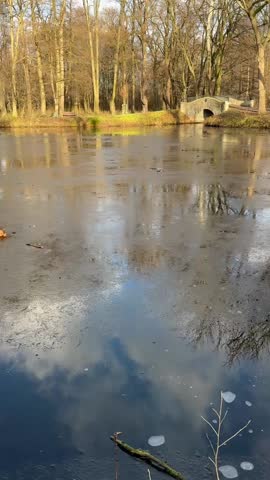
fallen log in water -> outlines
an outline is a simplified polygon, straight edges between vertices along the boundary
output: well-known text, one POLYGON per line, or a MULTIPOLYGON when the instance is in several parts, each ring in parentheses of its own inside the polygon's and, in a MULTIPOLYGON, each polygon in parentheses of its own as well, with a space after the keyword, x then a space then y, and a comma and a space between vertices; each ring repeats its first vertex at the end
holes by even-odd
POLYGON ((152 466, 158 470, 163 472, 178 480, 185 480, 182 474, 174 469, 169 465, 158 458, 152 455, 148 452, 144 450, 134 448, 127 444, 119 440, 116 435, 112 435, 110 438, 119 448, 125 452, 130 455, 138 458, 144 461, 152 466))

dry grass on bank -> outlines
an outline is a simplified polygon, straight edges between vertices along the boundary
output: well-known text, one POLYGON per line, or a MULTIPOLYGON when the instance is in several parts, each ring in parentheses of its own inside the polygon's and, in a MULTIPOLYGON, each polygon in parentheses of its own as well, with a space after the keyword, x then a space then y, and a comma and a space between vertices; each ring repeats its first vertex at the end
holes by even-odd
POLYGON ((215 127, 245 128, 251 128, 270 129, 270 113, 264 114, 252 114, 243 112, 229 111, 228 111, 223 113, 223 114, 207 118, 204 125, 215 127))
POLYGON ((81 127, 99 129, 120 127, 121 128, 154 126, 177 125, 183 123, 189 123, 189 121, 185 115, 176 110, 170 111, 158 111, 145 113, 123 114, 125 115, 119 114, 112 115, 108 113, 102 113, 99 115, 95 115, 55 118, 51 116, 41 116, 37 114, 30 117, 24 116, 15 118, 10 115, 6 115, 0 118, 0 128, 48 128, 71 127, 81 127))
POLYGON ((188 118, 177 110, 172 110, 170 111, 157 111, 145 113, 140 112, 132 114, 120 114, 116 115, 106 114, 102 114, 98 116, 91 116, 87 119, 87 123, 97 128, 118 127, 128 128, 129 127, 161 126, 170 125, 177 125, 183 123, 188 123, 188 118))
POLYGON ((68 127, 78 127, 78 121, 76 117, 70 118, 55 118, 51 116, 46 116, 34 115, 30 117, 23 116, 15 118, 10 115, 6 115, 0 118, 0 128, 48 128, 53 127, 51 128, 68 127))
MULTIPOLYGON (((74 128, 79 127, 87 128, 97 130, 101 130, 114 128, 119 129, 138 128, 150 126, 156 126, 160 127, 165 126, 192 123, 186 116, 177 110, 169 111, 157 111, 145 113, 140 112, 132 114, 118 114, 112 115, 108 113, 102 113, 98 115, 91 114, 82 116, 54 118, 52 115, 42 116, 37 113, 32 115, 31 117, 23 116, 15 118, 10 115, 6 115, 0 118, 0 128, 27 128, 31 129, 40 128, 63 128, 70 127, 74 128)), ((236 111, 231 110, 219 115, 207 118, 204 125, 215 127, 246 128, 253 128, 270 129, 270 113, 262 115, 236 111)))

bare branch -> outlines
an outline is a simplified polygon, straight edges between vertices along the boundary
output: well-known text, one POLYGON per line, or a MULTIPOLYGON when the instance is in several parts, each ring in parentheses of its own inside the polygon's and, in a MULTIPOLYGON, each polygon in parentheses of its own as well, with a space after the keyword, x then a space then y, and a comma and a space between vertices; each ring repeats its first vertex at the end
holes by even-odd
POLYGON ((251 422, 251 420, 249 420, 245 426, 240 429, 234 434, 223 442, 220 446, 220 448, 225 445, 229 443, 231 440, 237 436, 244 430, 248 427, 251 422))
POLYGON ((202 416, 200 417, 209 425, 216 435, 218 435, 218 433, 208 420, 206 419, 202 416))
POLYGON ((215 450, 212 442, 209 436, 208 435, 207 433, 206 436, 206 437, 210 445, 214 455, 215 455, 215 450))
POLYGON ((227 417, 228 413, 228 410, 226 410, 224 416, 222 411, 223 409, 223 398, 221 391, 220 398, 219 412, 214 408, 212 409, 218 418, 218 426, 217 430, 213 427, 209 421, 202 416, 201 417, 214 432, 216 437, 216 443, 215 448, 212 441, 208 434, 206 434, 206 437, 213 453, 214 458, 208 457, 211 462, 215 468, 215 472, 216 480, 220 480, 219 469, 219 455, 221 447, 227 445, 232 439, 236 437, 250 424, 251 420, 245 425, 232 435, 220 444, 220 439, 222 431, 222 425, 227 417))

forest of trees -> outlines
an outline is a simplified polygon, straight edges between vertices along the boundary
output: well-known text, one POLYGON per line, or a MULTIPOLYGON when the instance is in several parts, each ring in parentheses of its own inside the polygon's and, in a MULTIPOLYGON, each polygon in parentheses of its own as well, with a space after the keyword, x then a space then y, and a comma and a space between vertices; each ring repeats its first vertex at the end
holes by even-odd
POLYGON ((270 58, 270 0, 120 0, 106 3, 103 8, 98 0, 0 0, 0 63, 0 114, 30 115, 35 111, 45 114, 63 115, 64 110, 77 112, 92 111, 130 112, 177 108, 180 102, 190 97, 205 95, 228 95, 240 98, 255 98, 258 102, 260 112, 264 112, 268 103, 270 58))

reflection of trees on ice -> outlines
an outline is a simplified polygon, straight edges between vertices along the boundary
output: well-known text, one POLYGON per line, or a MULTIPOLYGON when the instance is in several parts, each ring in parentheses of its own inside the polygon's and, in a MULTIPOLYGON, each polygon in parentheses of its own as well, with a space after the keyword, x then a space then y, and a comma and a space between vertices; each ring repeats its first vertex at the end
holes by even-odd
POLYGON ((257 359, 264 350, 269 350, 270 340, 270 327, 269 323, 263 322, 259 322, 261 323, 253 325, 247 332, 242 331, 238 333, 232 338, 227 342, 226 348, 228 355, 229 361, 231 364, 235 360, 240 357, 246 356, 252 359, 257 359))
POLYGON ((228 192, 224 189, 220 183, 212 184, 205 188, 199 191, 197 205, 200 211, 205 210, 209 211, 212 215, 232 214, 237 215, 246 215, 252 213, 255 217, 255 211, 249 211, 246 207, 244 202, 237 202, 237 199, 233 199, 228 192))
POLYGON ((234 210, 230 206, 228 202, 228 196, 226 192, 222 187, 220 184, 212 184, 208 189, 207 195, 208 197, 208 201, 207 206, 210 211, 214 214, 223 213, 228 213, 234 210))
POLYGON ((230 364, 239 359, 245 357, 252 359, 257 359, 264 352, 269 350, 270 342, 270 324, 264 321, 259 323, 254 324, 245 329, 245 327, 240 325, 233 325, 229 322, 218 320, 212 321, 205 317, 193 331, 193 343, 198 344, 209 339, 214 343, 216 349, 223 348, 227 355, 229 365, 230 364))

